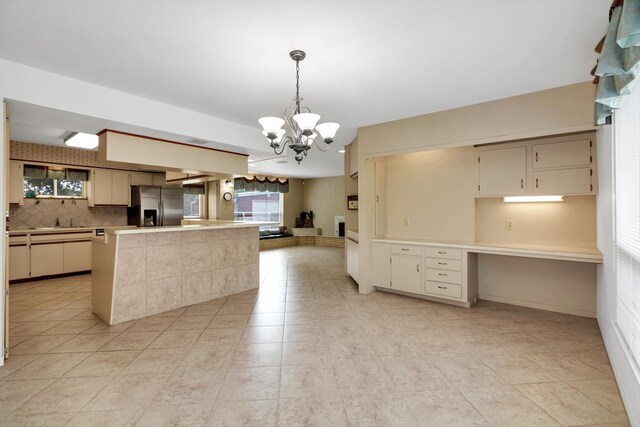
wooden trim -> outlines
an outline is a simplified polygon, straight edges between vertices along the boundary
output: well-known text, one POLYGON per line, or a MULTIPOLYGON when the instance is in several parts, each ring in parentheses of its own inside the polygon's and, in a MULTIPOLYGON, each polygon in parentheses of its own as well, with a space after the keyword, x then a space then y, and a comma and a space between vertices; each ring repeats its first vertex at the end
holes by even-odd
POLYGON ((104 129, 96 134, 99 136, 106 132, 110 132, 130 136, 163 142, 185 146, 200 149, 214 151, 247 157, 249 157, 249 154, 240 153, 219 149, 208 147, 204 147, 196 145, 193 145, 181 142, 174 141, 158 138, 141 135, 109 129, 104 129))
POLYGON ((166 180, 167 183, 174 182, 180 182, 193 179, 197 179, 211 177, 211 175, 196 175, 190 176, 192 175, 187 174, 187 176, 183 178, 170 179, 166 180))
POLYGON ((26 233, 22 234, 22 233, 20 234, 11 234, 9 235, 10 239, 12 237, 25 237, 29 235, 26 233))
POLYGON ((33 242, 32 241, 31 246, 44 245, 62 244, 66 243, 64 242, 55 241, 55 242, 48 241, 46 242, 33 242))
MULTIPOLYGON (((10 160, 15 161, 19 161, 24 162, 29 164, 44 165, 50 165, 57 166, 55 165, 66 166, 74 166, 75 168, 82 169, 90 171, 95 170, 110 170, 128 172, 153 173, 166 173, 163 171, 155 170, 155 171, 135 169, 126 169, 110 167, 92 166, 83 165, 68 163, 53 163, 40 161, 36 160, 26 159, 11 157, 10 160)), ((43 145, 41 144, 35 144, 38 145, 43 145)))
POLYGON ((83 271, 73 272, 42 276, 28 277, 30 278, 16 279, 12 280, 8 283, 13 284, 35 281, 36 280, 44 280, 65 277, 80 275, 89 274, 93 271, 91 270, 85 270, 83 271))
POLYGON ((28 246, 28 244, 26 243, 11 243, 10 242, 9 247, 17 247, 28 246))

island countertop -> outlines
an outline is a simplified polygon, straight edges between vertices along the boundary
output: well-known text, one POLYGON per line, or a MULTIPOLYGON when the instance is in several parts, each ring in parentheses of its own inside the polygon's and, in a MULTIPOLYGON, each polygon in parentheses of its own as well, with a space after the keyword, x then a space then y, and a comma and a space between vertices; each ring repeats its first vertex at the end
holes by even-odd
POLYGON ((141 227, 121 229, 105 229, 105 234, 128 234, 151 233, 176 232, 203 230, 214 230, 240 228, 257 227, 260 225, 252 222, 228 221, 209 221, 203 224, 171 226, 141 227))

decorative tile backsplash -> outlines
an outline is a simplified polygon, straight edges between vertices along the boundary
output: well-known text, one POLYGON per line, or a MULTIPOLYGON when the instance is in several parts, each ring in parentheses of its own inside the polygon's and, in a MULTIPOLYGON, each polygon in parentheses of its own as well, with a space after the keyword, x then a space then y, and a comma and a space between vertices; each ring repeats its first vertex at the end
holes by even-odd
POLYGON ((69 199, 24 199, 24 205, 19 207, 11 207, 9 225, 11 230, 54 226, 58 217, 62 227, 69 227, 71 219, 74 226, 112 226, 127 225, 127 207, 89 207, 86 199, 75 200, 69 199))

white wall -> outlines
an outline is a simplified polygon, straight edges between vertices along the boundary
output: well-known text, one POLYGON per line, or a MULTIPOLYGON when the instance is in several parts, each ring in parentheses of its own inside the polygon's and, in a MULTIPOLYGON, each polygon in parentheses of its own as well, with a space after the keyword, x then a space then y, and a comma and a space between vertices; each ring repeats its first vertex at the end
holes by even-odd
POLYGON ((597 196, 597 233, 598 247, 603 255, 603 264, 598 266, 597 277, 597 319, 625 406, 630 420, 633 426, 640 426, 640 382, 630 362, 630 357, 626 352, 616 326, 616 277, 614 269, 615 259, 613 226, 614 222, 613 165, 613 131, 612 126, 605 126, 597 130, 599 171, 598 178, 599 192, 597 196))

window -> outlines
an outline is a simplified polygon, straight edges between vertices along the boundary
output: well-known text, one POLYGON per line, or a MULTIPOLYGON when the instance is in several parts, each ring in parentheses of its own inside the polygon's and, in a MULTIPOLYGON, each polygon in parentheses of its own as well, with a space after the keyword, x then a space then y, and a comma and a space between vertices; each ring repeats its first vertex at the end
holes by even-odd
POLYGON ((203 204, 203 195, 193 194, 189 194, 185 193, 183 196, 184 200, 183 207, 183 214, 184 218, 201 218, 201 207, 203 204))
POLYGON ((37 197, 42 198, 84 198, 84 192, 85 182, 81 180, 58 179, 48 178, 39 178, 25 177, 23 186, 24 192, 24 196, 28 198, 33 198, 37 197))
POLYGON ((616 287, 617 297, 616 308, 617 326, 628 348, 631 358, 635 360, 636 368, 640 368, 640 143, 640 89, 636 88, 631 94, 624 107, 616 111, 614 116, 615 166, 615 215, 616 287))
POLYGON ((282 200, 281 193, 277 192, 265 192, 236 190, 234 196, 234 220, 243 221, 250 221, 277 224, 281 224, 282 200))

